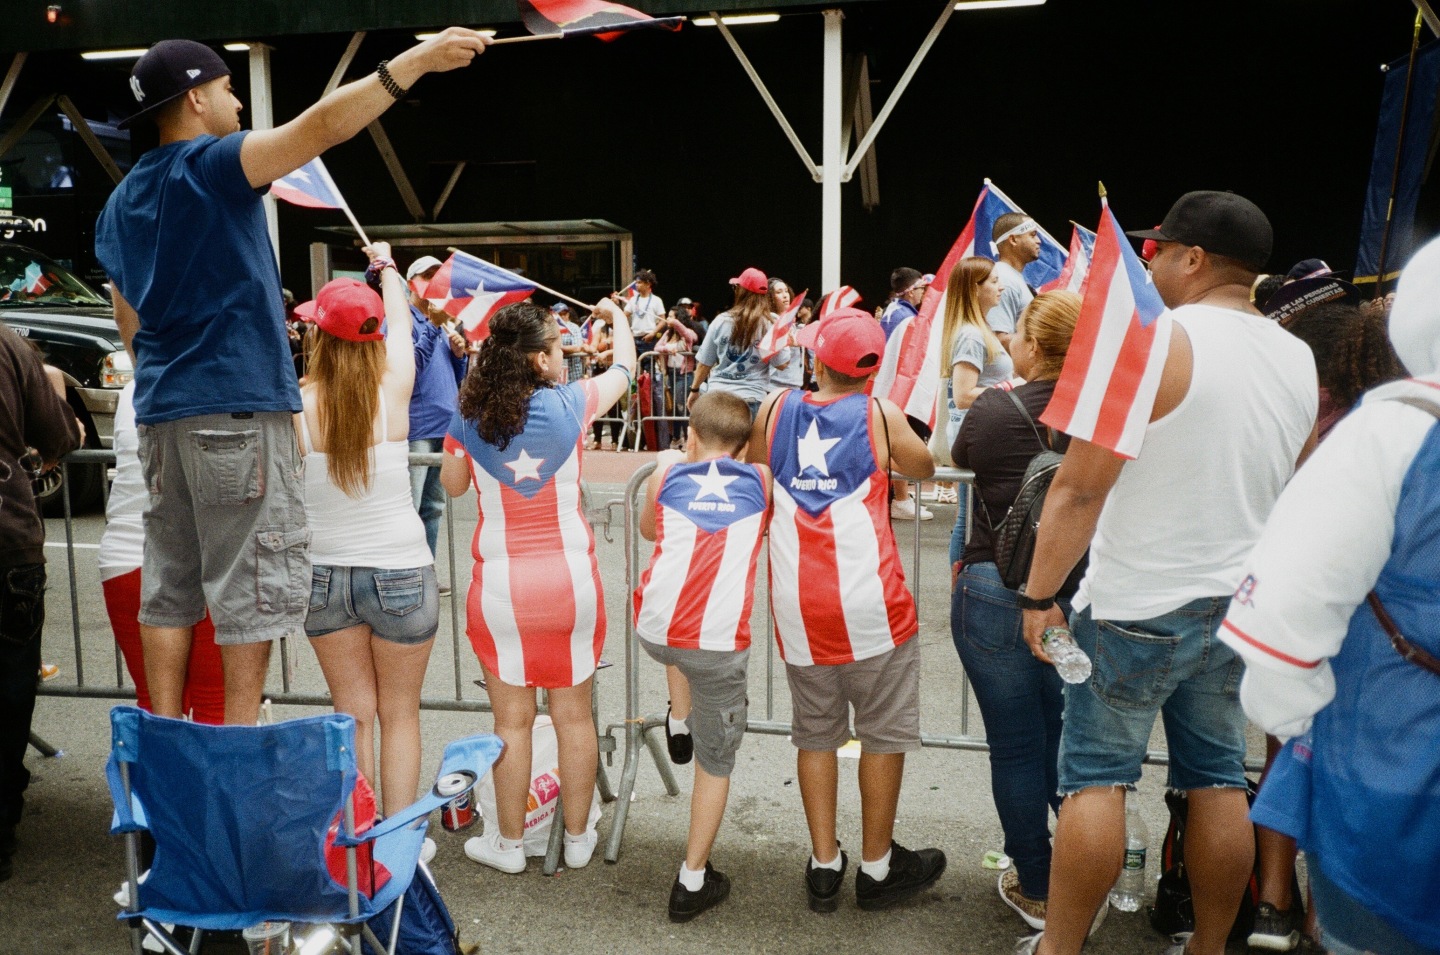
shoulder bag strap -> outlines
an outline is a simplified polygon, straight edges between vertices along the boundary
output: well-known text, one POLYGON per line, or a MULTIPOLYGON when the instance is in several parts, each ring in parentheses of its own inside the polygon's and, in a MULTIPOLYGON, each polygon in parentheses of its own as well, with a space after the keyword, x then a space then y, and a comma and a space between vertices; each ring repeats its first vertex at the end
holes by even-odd
POLYGON ((1008 397, 1030 426, 1035 434, 1037 441, 1047 449, 1053 450, 1053 441, 1050 437, 1050 430, 1047 426, 1047 432, 1045 438, 1041 437, 1037 424, 1013 389, 1006 391, 1008 397))

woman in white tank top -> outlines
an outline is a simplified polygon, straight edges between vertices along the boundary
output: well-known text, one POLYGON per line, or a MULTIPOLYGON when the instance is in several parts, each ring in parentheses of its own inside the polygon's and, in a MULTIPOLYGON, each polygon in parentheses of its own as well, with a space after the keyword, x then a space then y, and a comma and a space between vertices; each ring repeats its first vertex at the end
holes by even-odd
POLYGON ((311 529, 312 589, 306 626, 337 711, 355 716, 358 768, 375 782, 374 728, 377 718, 382 725, 379 781, 384 814, 390 815, 415 801, 420 759, 419 699, 438 620, 438 589, 422 522, 412 504, 408 466, 408 408, 415 376, 410 313, 403 284, 385 242, 365 249, 371 260, 367 278, 380 285, 385 298, 355 279, 335 279, 296 312, 315 322, 308 378, 303 386, 302 451, 306 457, 306 508, 311 529))

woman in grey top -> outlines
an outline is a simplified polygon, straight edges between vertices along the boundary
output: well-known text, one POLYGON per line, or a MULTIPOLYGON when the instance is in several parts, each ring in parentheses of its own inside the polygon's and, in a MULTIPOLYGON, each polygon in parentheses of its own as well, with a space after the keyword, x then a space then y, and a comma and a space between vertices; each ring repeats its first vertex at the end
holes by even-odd
POLYGON ((748 404, 753 415, 770 389, 770 369, 785 369, 790 356, 784 348, 767 362, 760 357, 758 343, 774 321, 773 302, 767 278, 759 269, 748 268, 729 283, 736 288, 732 308, 715 318, 696 357, 697 366, 687 402, 687 411, 708 381, 709 388, 734 393, 748 404))

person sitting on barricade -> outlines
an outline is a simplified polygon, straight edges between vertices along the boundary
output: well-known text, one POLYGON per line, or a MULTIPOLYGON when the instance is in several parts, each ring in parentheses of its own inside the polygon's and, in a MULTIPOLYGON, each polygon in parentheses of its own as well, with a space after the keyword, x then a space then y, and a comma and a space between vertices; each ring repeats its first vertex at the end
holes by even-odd
POLYGON ((666 666, 671 704, 667 717, 667 737, 674 762, 696 761, 686 856, 670 894, 669 919, 684 923, 727 898, 731 881, 708 862, 725 809, 731 775, 747 723, 747 675, 756 562, 769 519, 771 475, 766 465, 737 463, 750 437, 751 417, 745 402, 735 395, 715 391, 696 401, 684 452, 662 451, 647 485, 646 504, 639 517, 642 536, 656 542, 656 549, 635 593, 635 628, 648 655, 666 666))
POLYGON ((836 838, 837 749, 851 741, 850 708, 855 710, 854 734, 862 746, 859 769, 863 825, 862 862, 854 884, 858 906, 869 911, 903 901, 934 885, 947 863, 940 849, 910 850, 893 841, 892 835, 906 752, 920 748, 918 620, 887 514, 890 468, 920 481, 934 474, 932 455, 895 404, 864 393, 885 352, 884 332, 867 312, 844 307, 799 332, 798 342, 816 353, 818 392, 780 391, 765 398, 752 430, 749 455, 767 460, 774 473, 775 508, 770 531, 770 584, 772 608, 792 699, 792 740, 797 749, 798 777, 813 846, 804 876, 811 910, 834 912, 847 860, 836 838))
POLYGON ((312 580, 305 629, 323 671, 336 711, 356 717, 357 765, 368 780, 380 782, 383 811, 388 817, 415 801, 420 769, 419 697, 440 615, 437 578, 424 524, 412 503, 409 463, 410 402, 416 371, 411 309, 388 243, 378 242, 365 250, 371 260, 366 277, 383 289, 384 297, 355 279, 339 278, 323 286, 315 300, 299 307, 317 326, 300 420, 307 514, 311 529, 312 580), (380 776, 375 775, 374 728, 378 718, 381 729, 380 776))
POLYGON ((453 498, 475 485, 479 513, 472 551, 475 561, 467 603, 467 632, 482 666, 497 733, 507 745, 494 776, 499 827, 467 842, 464 850, 470 859, 507 873, 522 873, 527 865, 522 840, 531 771, 532 730, 537 711, 535 688, 548 689, 549 712, 556 731, 565 827, 564 858, 567 869, 587 866, 597 841, 589 820, 598 759, 592 704, 593 676, 605 638, 606 617, 593 533, 584 513, 580 486, 583 437, 590 425, 627 393, 637 356, 626 315, 607 299, 595 308, 614 328, 614 363, 606 374, 559 386, 564 367, 559 328, 545 309, 525 301, 507 306, 495 314, 460 392, 460 404, 446 439, 441 481, 453 498))

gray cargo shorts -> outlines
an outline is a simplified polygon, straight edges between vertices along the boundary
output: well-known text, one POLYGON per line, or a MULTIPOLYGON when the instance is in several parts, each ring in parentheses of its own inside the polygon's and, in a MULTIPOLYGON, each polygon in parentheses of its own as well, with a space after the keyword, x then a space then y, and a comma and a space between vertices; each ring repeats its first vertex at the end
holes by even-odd
POLYGON ((139 623, 157 627, 189 627, 202 620, 208 607, 214 621, 217 645, 266 642, 282 636, 303 637, 311 585, 308 530, 305 507, 303 459, 297 446, 292 415, 286 411, 203 415, 138 427, 139 455, 150 498, 144 517, 145 534, 139 623))
POLYGON ((696 760, 706 773, 716 778, 728 778, 732 773, 748 720, 747 676, 749 649, 741 651, 725 651, 670 647, 641 639, 640 644, 653 659, 667 666, 675 665, 690 683, 692 708, 686 722, 691 732, 696 760))
POLYGON ((891 754, 918 750, 921 746, 919 723, 919 641, 914 636, 897 647, 875 657, 837 665, 785 666, 792 699, 792 742, 798 749, 820 751, 837 749, 851 739, 850 710, 854 709, 854 735, 866 753, 891 754))

